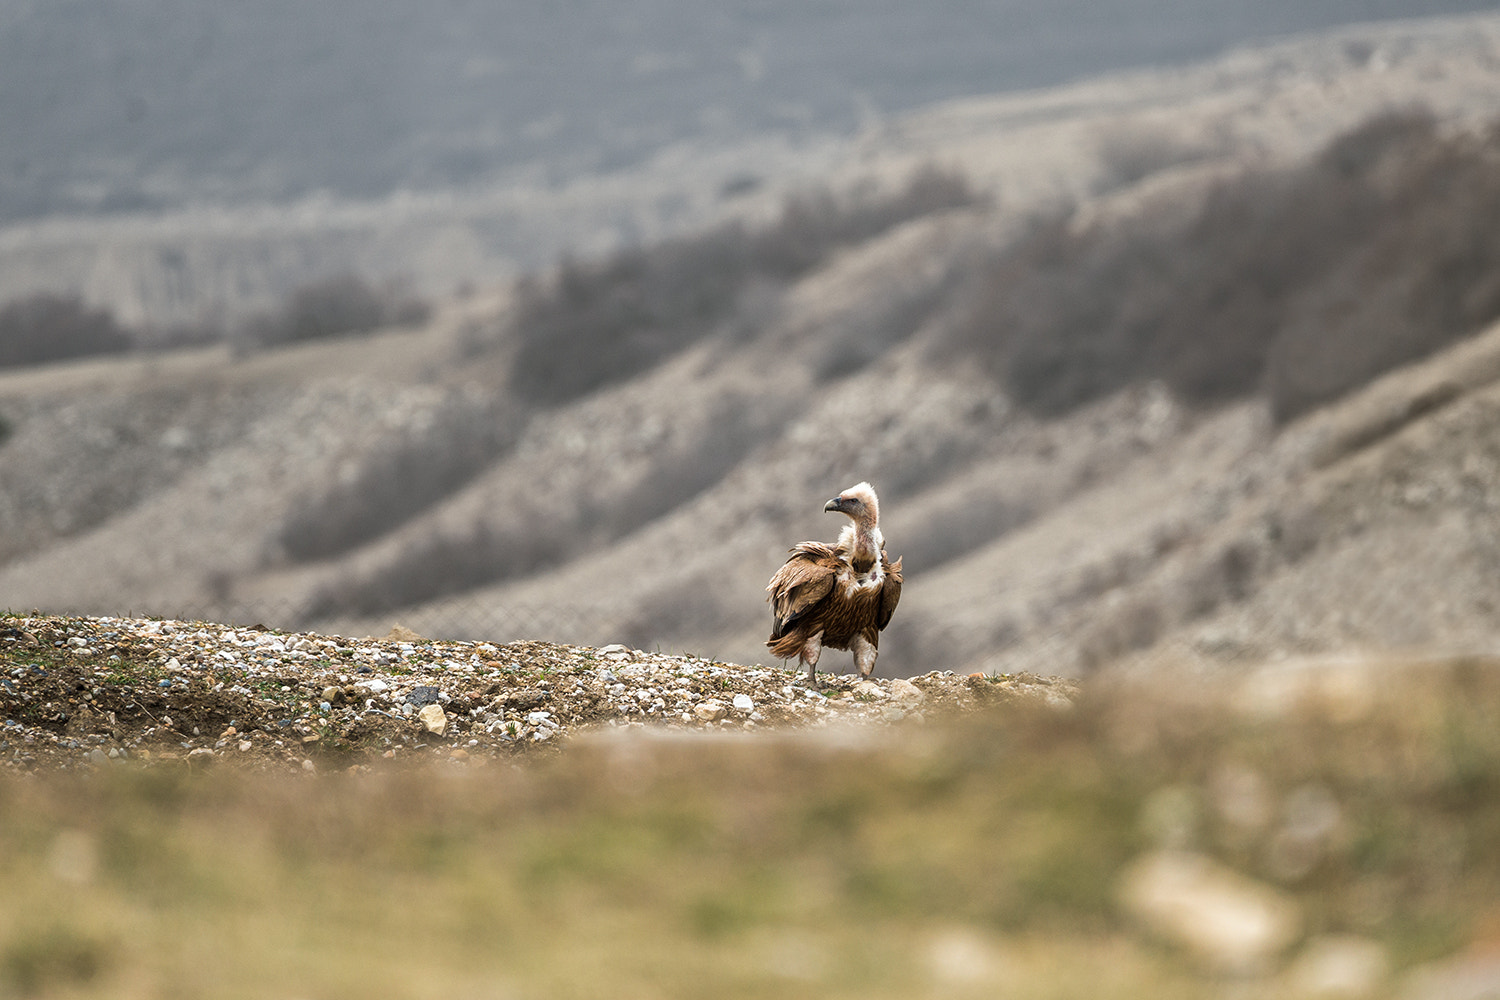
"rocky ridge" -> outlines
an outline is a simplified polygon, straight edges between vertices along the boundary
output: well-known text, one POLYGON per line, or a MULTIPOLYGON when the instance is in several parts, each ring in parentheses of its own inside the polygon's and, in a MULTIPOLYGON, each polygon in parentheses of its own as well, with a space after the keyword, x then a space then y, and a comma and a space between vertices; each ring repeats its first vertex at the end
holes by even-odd
POLYGON ((958 712, 1013 700, 1032 700, 1065 709, 1078 691, 1073 682, 1031 675, 993 676, 933 672, 906 680, 823 674, 814 688, 784 667, 743 666, 690 656, 646 652, 615 644, 596 649, 529 640, 504 644, 429 640, 398 626, 387 637, 360 639, 182 621, 36 616, 0 620, 0 767, 11 770, 72 769, 125 762, 206 764, 225 760, 258 769, 316 770, 378 761, 445 758, 460 764, 556 749, 581 733, 622 727, 701 732, 921 723, 929 714, 958 712))

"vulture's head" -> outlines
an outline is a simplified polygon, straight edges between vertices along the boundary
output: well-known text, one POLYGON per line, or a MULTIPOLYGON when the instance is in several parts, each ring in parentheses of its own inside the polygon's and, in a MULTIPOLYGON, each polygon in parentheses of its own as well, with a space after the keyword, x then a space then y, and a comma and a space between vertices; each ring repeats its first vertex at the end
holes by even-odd
POLYGON ((859 524, 872 527, 878 522, 878 502, 875 492, 866 481, 845 490, 825 504, 824 512, 841 512, 859 524))

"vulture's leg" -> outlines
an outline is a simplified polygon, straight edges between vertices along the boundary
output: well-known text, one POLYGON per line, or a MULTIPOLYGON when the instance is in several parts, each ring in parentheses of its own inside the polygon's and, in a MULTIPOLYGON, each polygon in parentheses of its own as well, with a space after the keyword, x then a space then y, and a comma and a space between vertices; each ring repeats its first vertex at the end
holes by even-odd
POLYGON ((851 644, 855 664, 862 677, 867 678, 871 676, 878 653, 875 645, 863 637, 856 635, 851 644))
POLYGON ((807 639, 800 654, 801 661, 807 667, 807 684, 816 685, 816 665, 821 653, 823 632, 820 630, 807 639))

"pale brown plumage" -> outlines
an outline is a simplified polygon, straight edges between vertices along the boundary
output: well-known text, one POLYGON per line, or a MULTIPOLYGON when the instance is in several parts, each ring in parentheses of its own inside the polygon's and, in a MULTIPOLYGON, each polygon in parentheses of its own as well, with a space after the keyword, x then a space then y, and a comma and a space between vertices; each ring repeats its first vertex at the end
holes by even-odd
POLYGON ((903 581, 900 558, 891 562, 884 551, 884 541, 878 525, 878 499, 868 483, 859 483, 828 502, 823 510, 844 513, 853 522, 844 528, 836 545, 810 541, 797 545, 766 587, 773 610, 773 630, 767 645, 780 659, 798 655, 810 681, 816 678, 816 665, 823 646, 853 651, 856 666, 865 678, 871 675, 878 652, 879 633, 887 626, 899 601, 903 581))

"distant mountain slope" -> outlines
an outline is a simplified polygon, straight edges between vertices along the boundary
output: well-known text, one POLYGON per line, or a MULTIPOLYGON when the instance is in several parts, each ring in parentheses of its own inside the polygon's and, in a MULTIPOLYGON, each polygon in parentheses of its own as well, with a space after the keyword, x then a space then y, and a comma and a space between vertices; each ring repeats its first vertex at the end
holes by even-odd
MULTIPOLYGON (((27 133, 0 144, 11 157, 0 184, 63 188, 75 214, 17 217, 0 228, 0 304, 42 290, 75 293, 132 325, 235 322, 311 280, 353 272, 374 282, 405 275, 427 297, 550 264, 564 251, 584 255, 685 231, 729 216, 773 213, 786 192, 817 183, 903 176, 924 160, 959 166, 1020 218, 1041 204, 1077 200, 1181 162, 1302 155, 1376 110, 1419 100, 1445 118, 1494 108, 1497 20, 1494 15, 1360 26, 1236 51, 1204 63, 1087 79, 1055 89, 967 97, 936 108, 895 100, 852 130, 833 129, 797 113, 788 127, 697 126, 708 97, 672 70, 645 77, 691 119, 671 143, 652 132, 640 156, 594 160, 578 170, 500 169, 494 165, 531 147, 516 122, 485 125, 491 115, 538 113, 530 90, 499 74, 444 89, 465 64, 462 49, 484 38, 458 38, 453 60, 416 66, 379 60, 380 73, 412 71, 441 91, 421 107, 446 108, 446 99, 477 104, 429 132, 396 123, 372 129, 362 145, 322 120, 347 104, 351 123, 383 112, 382 81, 357 102, 344 100, 351 81, 301 95, 361 45, 359 32, 255 41, 262 34, 288 34, 294 19, 257 22, 245 43, 216 40, 200 58, 182 32, 213 28, 214 18, 199 10, 172 18, 178 0, 113 6, 105 17, 72 3, 23 5, 37 19, 65 18, 93 41, 76 45, 66 32, 31 46, 26 31, 0 31, 0 45, 24 48, 15 60, 0 54, 0 75, 47 59, 34 76, 0 83, 1 124, 27 133), (267 148, 196 151, 228 140, 189 134, 161 149, 126 116, 132 74, 144 74, 163 90, 160 119, 241 133, 267 148), (170 52, 139 51, 116 67, 91 53, 111 50, 105 31, 118 19, 157 17, 170 52), (310 180, 309 164, 265 165, 262 158, 344 156, 364 170, 389 173, 397 163, 416 172, 402 182, 310 180), (201 73, 255 70, 262 55, 285 50, 277 70, 288 93, 271 102, 234 78, 199 80, 201 73), (458 143, 490 148, 468 173, 419 166, 458 143), (201 155, 244 177, 206 181, 190 166, 201 155), (67 114, 25 104, 47 94, 64 101, 67 114), (89 66, 70 76, 63 68, 80 58, 89 66), (111 197, 118 210, 87 215, 111 197), (23 152, 46 135, 48 146, 37 154, 23 152), (125 78, 84 85, 116 71, 125 78), (232 47, 229 64, 212 56, 232 47)), ((818 7, 849 66, 800 60, 812 83, 773 61, 762 79, 734 90, 751 119, 787 110, 764 88, 808 87, 840 107, 852 106, 847 85, 818 76, 842 73, 920 91, 905 75, 847 57, 849 18, 876 32, 880 7, 818 7)), ((1045 54, 1019 34, 974 34, 956 17, 970 43, 905 31, 892 53, 932 45, 944 56, 993 43, 1045 54)), ((635 92, 626 85, 597 87, 580 127, 591 136, 596 113, 629 130, 636 110, 612 106, 635 92)), ((392 3, 355 5, 369 17, 346 20, 385 38, 403 24, 392 3)), ((560 68, 607 76, 620 66, 561 43, 560 68)), ((1145 45, 1186 20, 1178 12, 1148 23, 1145 45)), ((1230 5, 1248 16, 1281 16, 1292 4, 1230 5)), ((923 91, 924 97, 983 93, 988 84, 923 91)), ((444 21, 424 6, 415 34, 440 30, 444 21)), ((786 46, 821 45, 824 37, 789 30, 786 46)), ((342 23, 338 4, 318 6, 327 31, 342 23)), ((1001 73, 1011 63, 979 53, 974 60, 1001 73)), ((1125 6, 1094 5, 1091 13, 1124 18, 1125 6)), ((1080 58, 1081 73, 1098 73, 1110 63, 1080 58)), ((739 75, 733 59, 700 70, 739 75)), ((1316 18, 1343 5, 1296 6, 1316 18)), ((751 29, 737 23, 719 26, 735 39, 751 29)), ((1098 36, 1111 44, 1125 36, 1105 26, 1098 36)), ((1071 19, 1069 5, 1035 8, 1071 19)), ((506 44, 527 44, 524 30, 505 35, 506 44)))
POLYGON ((1051 85, 1120 68, 1209 57, 1226 47, 1356 21, 1492 9, 1484 0, 1374 0, 1319 4, 1209 0, 1186 7, 1157 0, 976 5, 953 0, 834 3, 642 0, 626 5, 597 1, 517 6, 458 0, 436 5, 408 0, 249 0, 226 6, 179 0, 138 0, 129 4, 9 3, 0 16, 0 210, 3 222, 60 213, 176 208, 191 203, 284 200, 323 190, 354 199, 463 186, 532 164, 565 178, 641 161, 668 145, 692 139, 732 144, 751 134, 847 133, 872 118, 955 97, 1051 85))

